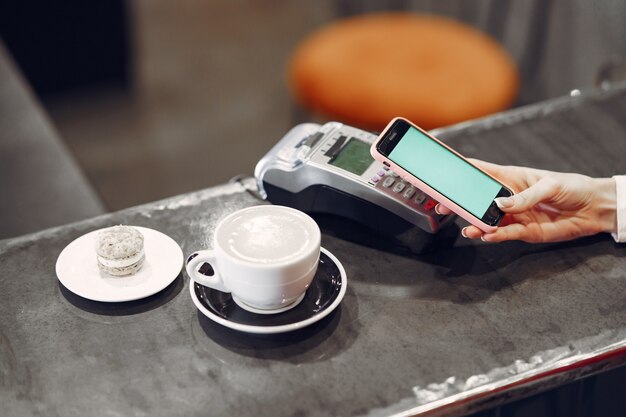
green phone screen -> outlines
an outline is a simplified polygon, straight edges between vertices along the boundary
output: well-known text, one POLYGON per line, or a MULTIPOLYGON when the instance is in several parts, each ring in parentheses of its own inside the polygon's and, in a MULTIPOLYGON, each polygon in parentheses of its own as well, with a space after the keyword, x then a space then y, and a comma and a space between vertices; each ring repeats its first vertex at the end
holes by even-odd
POLYGON ((440 193, 480 219, 485 213, 501 189, 502 185, 452 152, 413 127, 409 127, 405 134, 400 140, 389 155, 389 159, 440 193))

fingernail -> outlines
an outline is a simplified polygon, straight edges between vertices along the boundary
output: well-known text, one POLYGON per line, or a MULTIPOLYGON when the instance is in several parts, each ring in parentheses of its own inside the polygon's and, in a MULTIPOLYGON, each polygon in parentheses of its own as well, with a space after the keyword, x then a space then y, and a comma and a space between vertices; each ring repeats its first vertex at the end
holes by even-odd
POLYGON ((439 210, 439 204, 437 204, 434 209, 435 213, 440 215, 442 213, 439 210))
POLYGON ((466 234, 466 228, 464 228, 461 230, 461 234, 464 238, 468 238, 468 236, 466 234))
POLYGON ((508 197, 499 197, 494 199, 495 202, 500 209, 512 207, 514 202, 512 198, 508 197))
POLYGON ((484 235, 481 235, 480 237, 481 241, 486 242, 488 242, 484 239, 484 235))

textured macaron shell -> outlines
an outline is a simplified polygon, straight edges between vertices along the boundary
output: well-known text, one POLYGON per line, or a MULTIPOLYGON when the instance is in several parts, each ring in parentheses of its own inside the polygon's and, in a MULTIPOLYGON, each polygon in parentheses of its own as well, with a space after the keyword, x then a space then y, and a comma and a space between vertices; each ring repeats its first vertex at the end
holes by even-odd
POLYGON ((120 225, 108 228, 99 233, 96 242, 96 249, 98 265, 102 271, 111 275, 120 276, 133 274, 141 268, 145 260, 143 235, 136 229, 132 227, 120 225))
POLYGON ((96 249, 97 255, 110 260, 119 260, 133 256, 143 251, 144 241, 143 235, 137 230, 129 226, 115 226, 104 230, 100 233, 96 242, 96 249))

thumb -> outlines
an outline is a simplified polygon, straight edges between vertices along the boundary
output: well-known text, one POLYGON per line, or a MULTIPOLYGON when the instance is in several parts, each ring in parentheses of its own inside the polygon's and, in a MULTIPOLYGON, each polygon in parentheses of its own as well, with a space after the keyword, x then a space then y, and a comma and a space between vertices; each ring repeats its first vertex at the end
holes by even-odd
POLYGON ((544 177, 536 183, 521 192, 510 197, 500 197, 495 199, 496 203, 501 210, 505 212, 514 214, 521 213, 530 209, 536 205, 553 197, 559 192, 560 188, 559 183, 554 179, 550 177, 544 177))

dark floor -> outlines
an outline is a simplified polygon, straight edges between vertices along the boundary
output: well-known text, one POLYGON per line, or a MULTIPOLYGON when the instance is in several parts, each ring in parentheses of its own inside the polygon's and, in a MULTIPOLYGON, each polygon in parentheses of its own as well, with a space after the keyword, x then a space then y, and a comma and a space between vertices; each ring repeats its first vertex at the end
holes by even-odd
POLYGON ((285 79, 285 69, 290 53, 304 36, 333 17, 332 1, 264 1, 214 2, 150 0, 137 0, 130 3, 135 62, 134 69, 134 88, 132 92, 103 88, 46 100, 46 106, 55 124, 109 209, 114 210, 173 195, 222 183, 239 174, 252 174, 256 163, 291 126, 293 109, 285 79))

